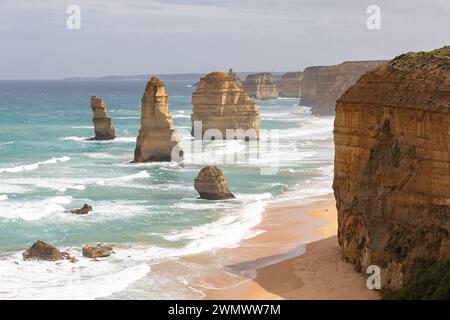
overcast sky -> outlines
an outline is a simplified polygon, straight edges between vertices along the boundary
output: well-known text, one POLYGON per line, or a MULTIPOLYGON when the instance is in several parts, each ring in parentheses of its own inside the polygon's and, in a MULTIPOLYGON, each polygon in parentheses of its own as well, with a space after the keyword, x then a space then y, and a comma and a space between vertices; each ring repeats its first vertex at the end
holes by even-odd
POLYGON ((403 52, 432 49, 450 43, 450 0, 224 0, 90 0, 50 1, 0 0, 0 79, 48 79, 72 76, 88 76, 204 72, 232 67, 238 71, 296 71, 312 65, 328 65, 350 60, 389 59, 403 52), (367 15, 366 10, 371 3, 381 7, 381 30, 368 30, 366 26, 367 15), (70 30, 65 26, 68 15, 65 11, 69 5, 78 5, 81 10, 81 30, 70 30))

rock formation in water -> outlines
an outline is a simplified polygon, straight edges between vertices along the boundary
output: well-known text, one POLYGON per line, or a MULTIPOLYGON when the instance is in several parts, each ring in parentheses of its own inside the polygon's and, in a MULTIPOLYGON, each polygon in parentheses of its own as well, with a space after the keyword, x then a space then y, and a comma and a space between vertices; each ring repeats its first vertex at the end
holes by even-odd
POLYGON ((195 179, 194 187, 200 195, 200 198, 210 200, 221 200, 235 198, 235 196, 229 191, 228 186, 227 180, 224 174, 218 167, 214 166, 208 166, 203 168, 195 179))
POLYGON ((256 74, 249 74, 243 83, 243 87, 249 96, 259 99, 265 99, 274 98, 278 97, 278 90, 277 86, 274 81, 272 74, 268 73, 260 73, 256 74))
POLYGON ((91 106, 93 113, 93 119, 95 134, 94 140, 110 140, 115 139, 115 130, 112 124, 111 118, 107 116, 107 112, 106 107, 102 99, 96 96, 91 96, 91 106))
POLYGON ((291 97, 298 98, 300 97, 301 89, 301 82, 303 77, 303 73, 301 72, 290 72, 285 74, 284 74, 281 79, 281 83, 279 84, 278 93, 280 97, 291 97))
POLYGON ((179 146, 179 141, 173 125, 173 121, 169 111, 168 102, 168 95, 163 82, 154 76, 153 76, 146 86, 144 94, 141 101, 141 126, 137 140, 133 162, 173 161, 179 161, 182 157, 182 152, 179 146))
POLYGON ((399 288, 419 269, 450 258, 450 46, 436 51, 404 54, 366 74, 337 101, 334 132, 335 150, 335 172, 333 185, 338 209, 338 238, 345 258, 364 273, 369 265, 378 265, 381 269, 381 283, 383 288, 399 288))
POLYGON ((192 134, 197 139, 211 139, 211 135, 216 139, 247 139, 252 140, 259 139, 259 112, 255 103, 245 92, 240 81, 222 72, 213 72, 202 78, 192 97, 193 113, 191 116, 192 126, 192 134), (227 129, 230 131, 227 137, 227 129), (204 135, 208 129, 207 136, 204 135), (230 135, 234 130, 234 135, 230 135))
POLYGON ((332 66, 321 66, 309 67, 304 70, 301 82, 301 94, 300 105, 311 107, 313 114, 320 115, 331 115, 335 114, 335 108, 336 100, 365 73, 373 69, 382 64, 386 63, 386 61, 354 61, 350 62, 345 62, 341 64, 332 66))
POLYGON ((56 247, 49 245, 42 241, 38 240, 38 241, 34 243, 31 247, 22 253, 23 259, 26 260, 34 260, 53 261, 64 260, 65 258, 62 252, 57 249, 56 247))
POLYGON ((62 252, 55 247, 48 244, 40 240, 36 241, 31 247, 22 253, 23 260, 42 261, 53 261, 68 260, 73 263, 79 262, 75 257, 71 256, 66 252, 62 252))
POLYGON ((79 209, 73 209, 69 210, 70 213, 79 215, 83 215, 87 214, 93 210, 91 206, 87 204, 85 204, 79 209))
POLYGON ((95 246, 85 245, 82 248, 82 253, 84 257, 93 258, 103 257, 107 257, 111 255, 114 252, 112 247, 107 245, 101 244, 96 244, 95 246))

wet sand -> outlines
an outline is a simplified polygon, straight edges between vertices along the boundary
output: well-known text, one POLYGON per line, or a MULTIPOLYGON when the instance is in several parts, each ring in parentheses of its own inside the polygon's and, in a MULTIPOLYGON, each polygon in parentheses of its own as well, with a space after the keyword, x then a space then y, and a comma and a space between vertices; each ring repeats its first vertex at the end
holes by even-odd
MULTIPOLYGON (((320 204, 307 207, 301 205, 289 204, 271 206, 264 213, 262 222, 257 228, 265 232, 255 237, 244 241, 237 247, 229 249, 221 249, 206 258, 209 262, 216 261, 216 265, 223 265, 223 272, 214 272, 214 276, 195 288, 205 293, 205 299, 244 299, 248 300, 257 299, 379 299, 379 295, 375 292, 367 289, 365 275, 354 272, 353 266, 343 261, 337 239, 337 213, 334 200, 331 195, 318 199, 320 204)), ((189 257, 198 261, 198 257, 189 257)))

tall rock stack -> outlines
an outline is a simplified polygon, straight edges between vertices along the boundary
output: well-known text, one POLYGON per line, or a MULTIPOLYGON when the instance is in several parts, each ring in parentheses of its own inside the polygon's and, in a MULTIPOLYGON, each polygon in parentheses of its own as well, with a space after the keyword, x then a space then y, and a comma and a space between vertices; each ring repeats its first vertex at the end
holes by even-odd
POLYGON ((300 105, 305 106, 310 106, 314 114, 319 115, 334 115, 336 102, 339 97, 350 87, 366 72, 372 70, 382 64, 386 63, 386 61, 353 61, 331 66, 321 66, 309 67, 304 70, 301 82, 301 94, 300 105))
POLYGON ((378 265, 381 269, 381 285, 385 288, 399 288, 419 269, 450 258, 450 46, 435 51, 404 54, 366 74, 337 101, 334 133, 335 149, 335 170, 333 186, 338 207, 338 238, 345 258, 363 272, 370 265, 378 265))
POLYGON ((260 99, 265 99, 274 98, 278 97, 278 90, 277 86, 274 81, 272 74, 268 73, 259 73, 257 74, 251 74, 247 76, 245 81, 243 82, 243 86, 248 95, 255 98, 260 99))
POLYGON ((291 72, 284 74, 281 79, 281 82, 279 86, 278 91, 280 97, 289 97, 298 98, 300 97, 301 89, 301 81, 303 77, 303 73, 301 72, 291 72))
POLYGON ((115 130, 112 124, 111 118, 107 116, 106 107, 102 99, 96 96, 91 96, 91 106, 93 113, 93 120, 94 126, 95 136, 92 140, 110 140, 115 139, 115 130))
POLYGON ((173 121, 170 114, 168 104, 168 95, 163 82, 154 76, 153 76, 146 86, 144 94, 141 101, 141 128, 137 140, 133 162, 151 162, 176 160, 182 157, 182 152, 178 144, 179 142, 173 125, 173 121), (173 159, 172 154, 173 149, 177 158, 173 159))
POLYGON ((213 72, 202 78, 192 97, 193 113, 191 116, 192 126, 192 133, 196 139, 204 139, 206 132, 208 137, 212 134, 215 139, 241 139, 252 140, 259 139, 259 125, 260 121, 258 108, 255 103, 245 92, 240 81, 233 77, 221 72, 213 72), (236 136, 227 136, 227 129, 237 132, 236 136), (196 125, 201 124, 201 129, 196 125))

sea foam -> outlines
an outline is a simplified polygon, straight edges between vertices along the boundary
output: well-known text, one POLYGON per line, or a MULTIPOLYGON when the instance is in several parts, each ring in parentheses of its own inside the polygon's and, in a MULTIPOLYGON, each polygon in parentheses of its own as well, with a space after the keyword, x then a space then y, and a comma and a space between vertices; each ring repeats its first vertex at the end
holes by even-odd
POLYGON ((59 162, 65 162, 71 160, 71 158, 66 156, 62 156, 64 157, 57 158, 53 157, 53 158, 48 160, 35 163, 27 165, 23 165, 14 167, 0 168, 0 173, 5 173, 3 172, 12 173, 16 173, 24 171, 29 171, 37 169, 40 165, 55 164, 59 162))

